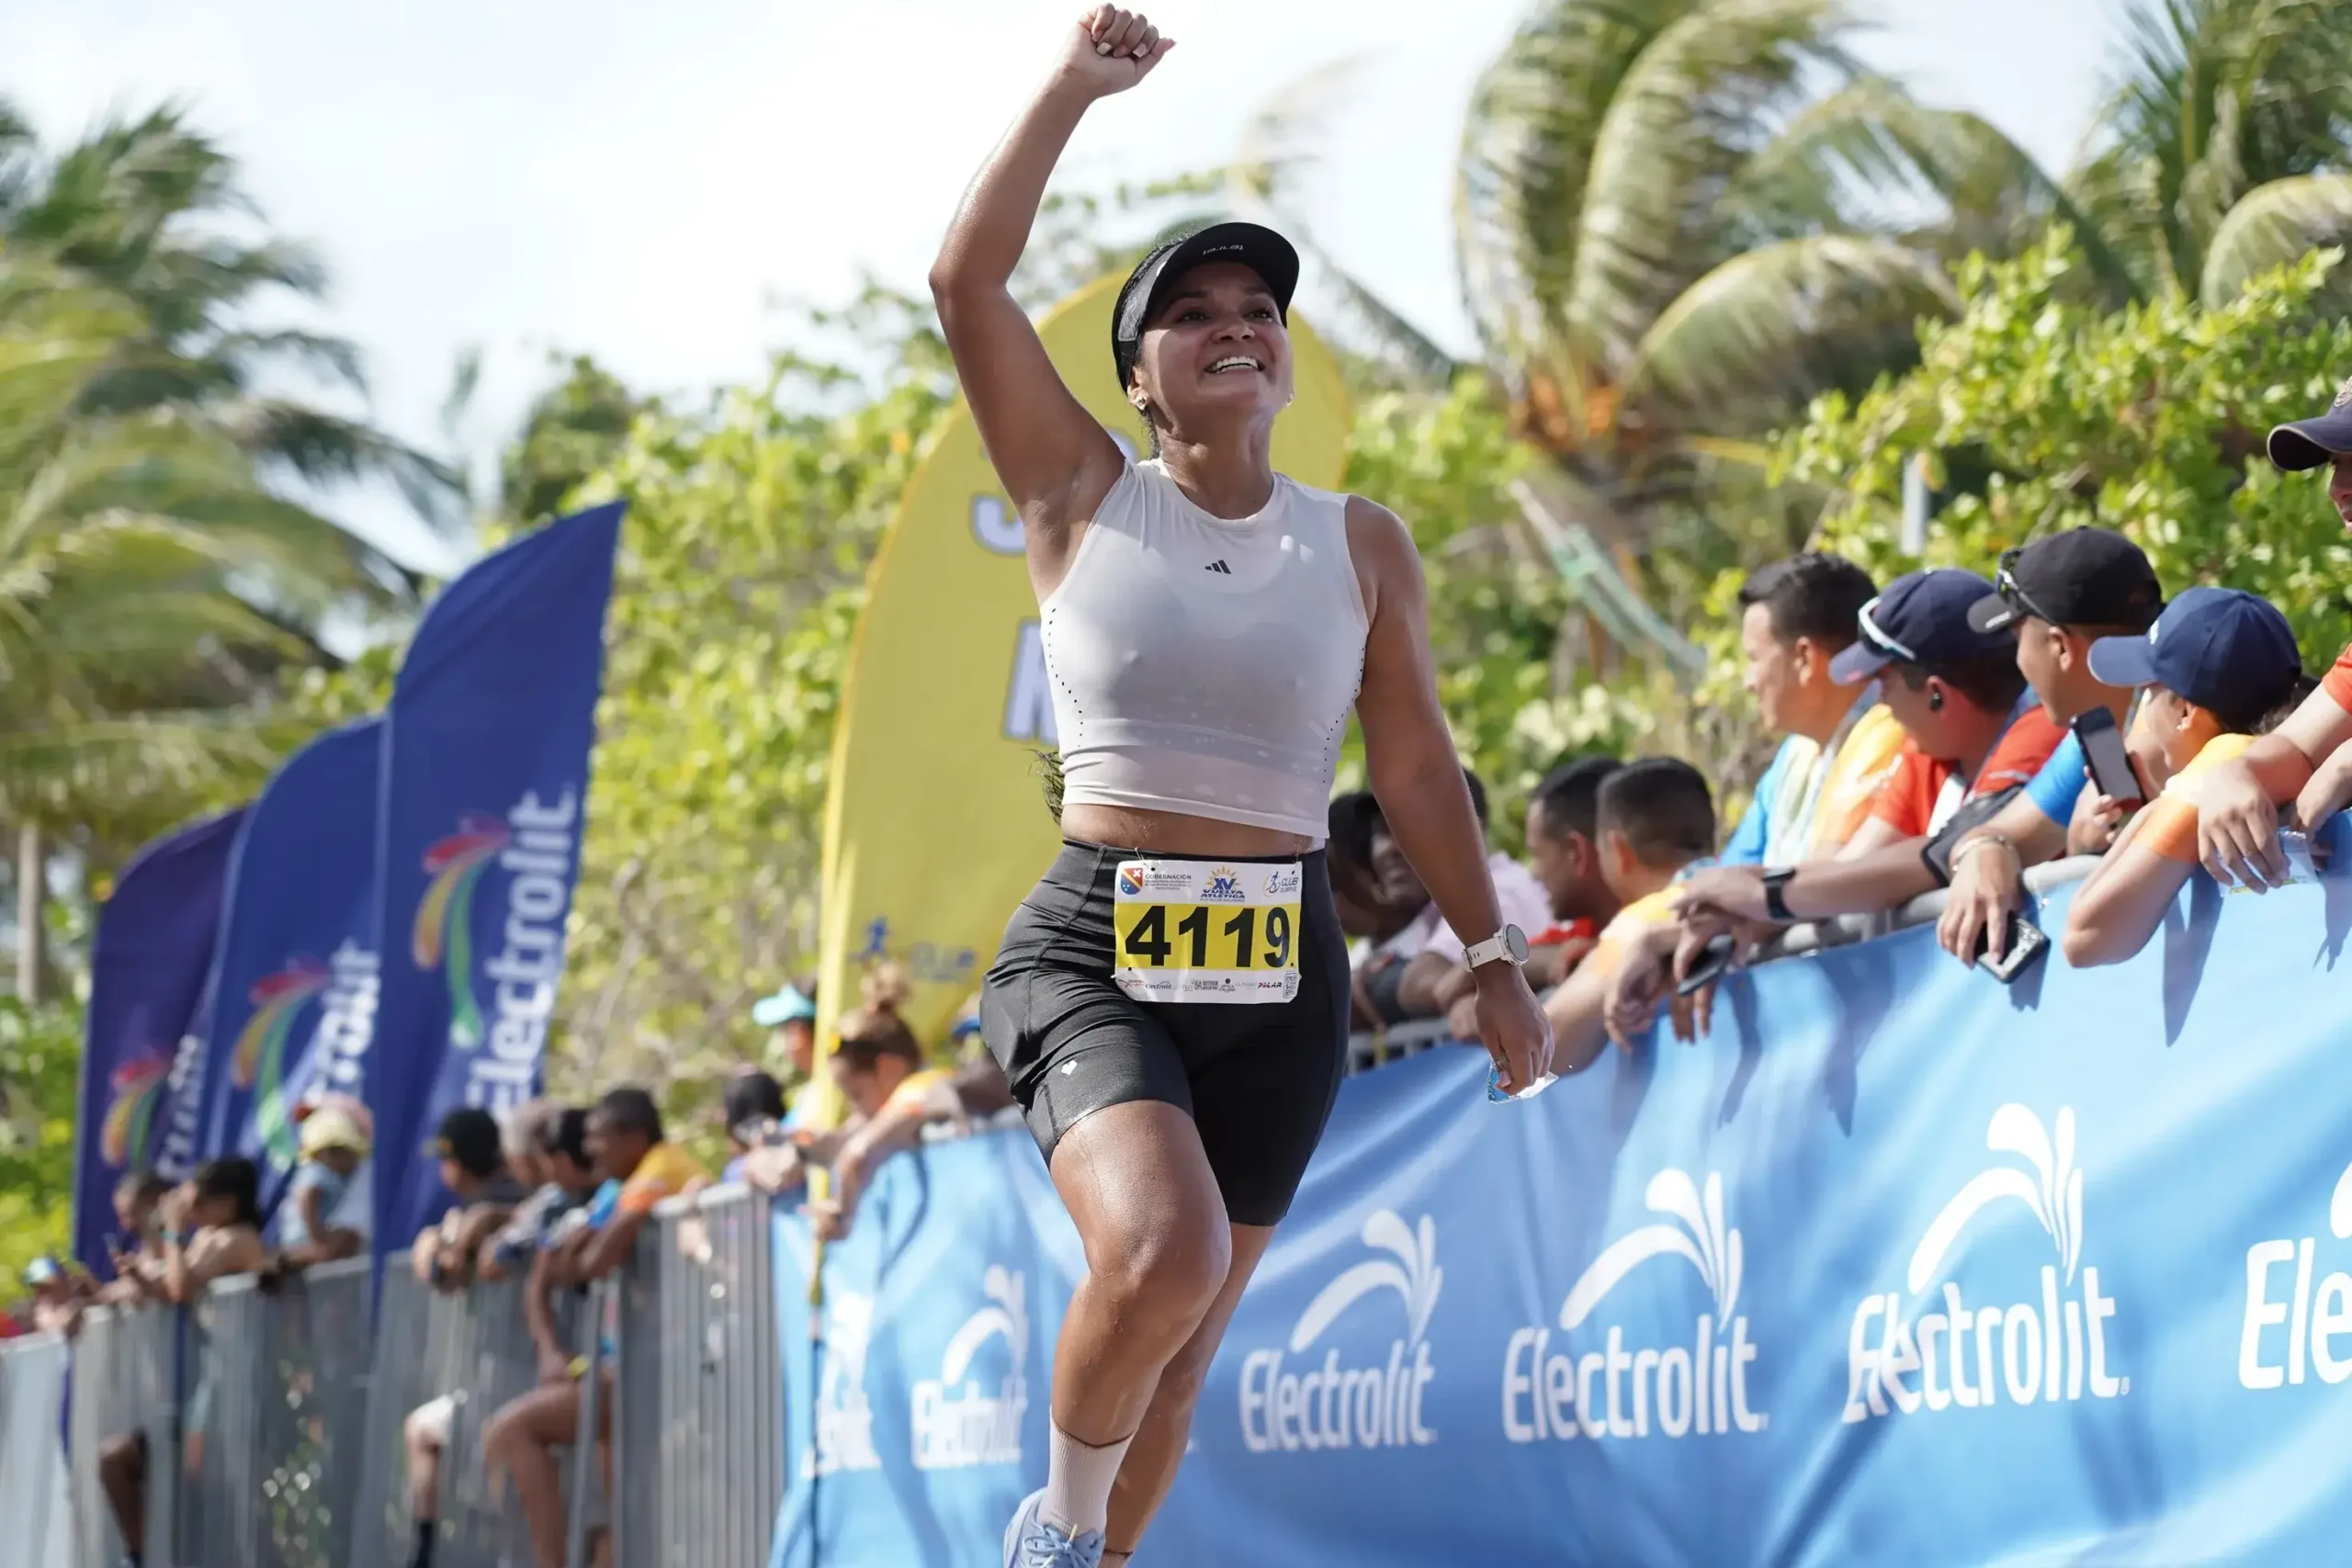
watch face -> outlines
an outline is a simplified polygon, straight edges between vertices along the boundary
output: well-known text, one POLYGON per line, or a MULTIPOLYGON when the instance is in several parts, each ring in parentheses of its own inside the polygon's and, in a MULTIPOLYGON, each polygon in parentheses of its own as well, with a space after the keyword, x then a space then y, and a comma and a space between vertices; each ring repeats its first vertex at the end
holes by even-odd
POLYGON ((1505 924, 1498 934, 1512 963, 1523 965, 1528 960, 1530 950, 1527 939, 1522 930, 1514 924, 1505 924))

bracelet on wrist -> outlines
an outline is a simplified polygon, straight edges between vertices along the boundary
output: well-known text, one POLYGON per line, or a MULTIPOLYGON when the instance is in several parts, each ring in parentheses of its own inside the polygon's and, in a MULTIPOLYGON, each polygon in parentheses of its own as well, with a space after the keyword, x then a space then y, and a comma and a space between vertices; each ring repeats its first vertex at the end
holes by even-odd
POLYGON ((2023 867, 2022 856, 2012 840, 2001 834, 1987 832, 1973 836, 1956 849, 1951 857, 1951 863, 1954 867, 1972 852, 1987 845, 1997 846, 2006 851, 2011 858, 2016 861, 2020 871, 2023 867))

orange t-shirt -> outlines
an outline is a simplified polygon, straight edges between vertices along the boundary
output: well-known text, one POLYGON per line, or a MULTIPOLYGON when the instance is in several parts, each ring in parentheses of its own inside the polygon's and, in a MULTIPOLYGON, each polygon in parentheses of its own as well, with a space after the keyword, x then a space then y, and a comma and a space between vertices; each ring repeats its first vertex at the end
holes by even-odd
MULTIPOLYGON (((1908 740, 1891 774, 1873 802, 1872 816, 1894 826, 1906 838, 1929 836, 1937 825, 1938 807, 1955 772, 1951 764, 1928 758, 1908 740)), ((2020 787, 2031 781, 2067 734, 2037 703, 2015 719, 1997 740, 1976 776, 1960 798, 1964 800, 2020 787)))
POLYGON ((2352 645, 2347 645, 2322 680, 2321 688, 2341 707, 2352 713, 2352 645))

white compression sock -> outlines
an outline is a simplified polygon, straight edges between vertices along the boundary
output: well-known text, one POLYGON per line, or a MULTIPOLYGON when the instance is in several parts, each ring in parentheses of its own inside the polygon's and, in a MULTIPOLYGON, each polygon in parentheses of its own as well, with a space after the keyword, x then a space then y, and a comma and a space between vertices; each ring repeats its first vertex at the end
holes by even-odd
POLYGON ((1050 1429, 1048 1478, 1039 1511, 1042 1518, 1072 1537, 1104 1530, 1113 1483, 1135 1434, 1107 1445, 1092 1446, 1077 1440, 1053 1423, 1050 1429))

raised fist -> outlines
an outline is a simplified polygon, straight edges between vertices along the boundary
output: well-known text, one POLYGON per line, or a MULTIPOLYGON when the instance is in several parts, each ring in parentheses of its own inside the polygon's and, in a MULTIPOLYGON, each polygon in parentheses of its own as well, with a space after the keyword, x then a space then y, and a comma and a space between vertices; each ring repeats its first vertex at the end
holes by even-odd
POLYGON ((1107 96, 1136 85, 1174 48, 1174 39, 1163 38, 1143 15, 1103 4, 1079 19, 1066 42, 1057 73, 1099 96, 1107 96))

